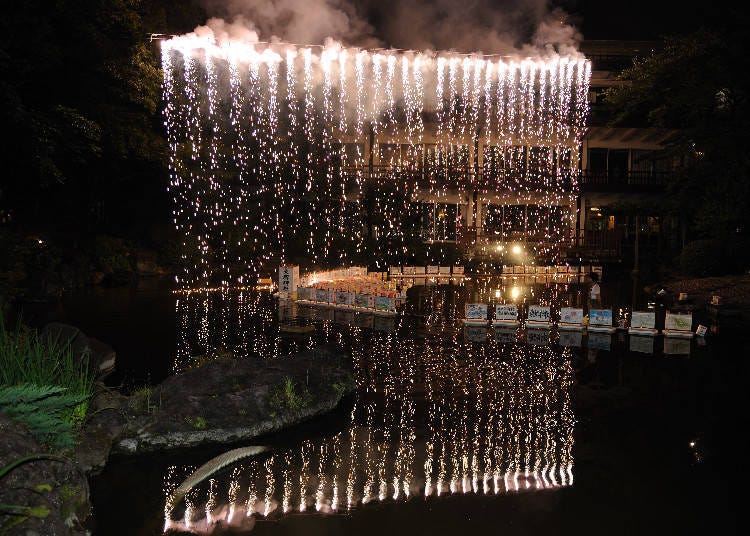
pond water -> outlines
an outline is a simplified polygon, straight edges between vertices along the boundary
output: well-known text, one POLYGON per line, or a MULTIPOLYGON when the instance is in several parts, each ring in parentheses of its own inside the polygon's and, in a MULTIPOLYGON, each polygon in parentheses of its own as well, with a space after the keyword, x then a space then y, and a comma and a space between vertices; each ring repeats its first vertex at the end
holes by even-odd
MULTIPOLYGON (((110 381, 128 387, 158 381, 196 363, 230 351, 238 359, 281 359, 298 350, 334 343, 349 353, 357 390, 332 413, 286 432, 252 442, 270 447, 267 453, 237 461, 197 486, 172 508, 165 508, 176 487, 200 465, 239 444, 113 461, 92 484, 97 534, 386 534, 508 533, 515 534, 602 534, 733 532, 738 529, 737 507, 744 455, 736 438, 744 416, 746 344, 740 326, 722 325, 710 317, 695 319, 713 327, 712 337, 688 340, 626 336, 626 332, 587 334, 554 330, 463 327, 458 321, 467 301, 493 302, 497 295, 559 307, 584 305, 585 288, 576 281, 542 281, 519 278, 479 278, 455 285, 413 286, 401 315, 390 318, 308 306, 282 305, 266 292, 173 294, 166 288, 98 290, 94 295, 68 298, 56 311, 30 312, 36 320, 65 319, 113 345, 118 352, 118 371, 110 381), (286 335, 278 327, 289 318, 316 326, 312 336, 286 335)), ((603 286, 603 299, 617 311, 646 307, 645 297, 632 291, 633 282, 623 277, 603 286)))

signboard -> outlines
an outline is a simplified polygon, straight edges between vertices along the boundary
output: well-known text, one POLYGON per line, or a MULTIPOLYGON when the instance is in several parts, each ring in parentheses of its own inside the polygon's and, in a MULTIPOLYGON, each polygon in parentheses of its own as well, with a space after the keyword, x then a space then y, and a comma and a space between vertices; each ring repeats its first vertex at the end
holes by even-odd
POLYGON ((313 300, 314 289, 306 287, 298 286, 297 291, 297 298, 300 300, 313 300))
POLYGON ((439 266, 427 266, 427 274, 438 274, 439 272, 439 266))
POLYGON ((567 265, 563 265, 561 266, 557 266, 557 273, 567 273, 568 271, 568 267, 567 265))
POLYGON ((496 305, 495 310, 495 320, 503 320, 516 321, 518 318, 518 309, 516 305, 496 305))
POLYGON ((560 315, 560 323, 573 324, 583 324, 583 309, 579 308, 561 308, 560 315))
POLYGON ((534 322, 550 322, 550 306, 529 305, 528 311, 527 320, 534 322))
POLYGON ((686 331, 692 331, 692 314, 676 314, 667 312, 665 322, 665 330, 686 331))
POLYGON ((335 291, 335 303, 342 305, 353 305, 353 294, 346 291, 335 291))
POLYGON ((296 299, 297 295, 296 293, 299 282, 299 266, 283 266, 279 268, 279 292, 281 296, 291 297, 292 299, 296 299))
POLYGON ((597 273, 599 278, 600 283, 603 279, 602 278, 603 274, 603 270, 602 266, 592 266, 591 271, 593 273, 597 273))
POLYGON ((391 266, 389 270, 391 275, 400 275, 401 273, 401 267, 399 266, 391 266))
POLYGON ((451 270, 450 266, 440 266, 439 269, 439 273, 445 275, 446 275, 450 274, 451 270))
POLYGON ((707 327, 703 325, 699 325, 697 329, 696 330, 696 335, 699 337, 703 337, 706 335, 707 331, 707 327))
POLYGON ((422 275, 425 274, 425 267, 423 266, 416 266, 418 267, 414 267, 414 273, 418 275, 422 275))
POLYGON ((655 312, 643 311, 633 311, 631 317, 631 328, 638 328, 655 329, 655 312))
POLYGON ((591 309, 589 315, 589 325, 598 326, 605 326, 612 327, 612 309, 591 309))
POLYGON ((523 265, 515 265, 517 266, 513 266, 513 273, 516 274, 522 274, 524 273, 524 269, 523 265))
POLYGON ((483 342, 487 339, 488 331, 486 327, 480 326, 465 326, 464 331, 464 336, 467 341, 478 342, 483 342))
POLYGON ((465 318, 468 320, 487 320, 487 304, 479 304, 475 303, 473 304, 465 304, 465 318))
POLYGON ((598 333, 594 332, 588 334, 588 348, 593 349, 609 351, 611 347, 611 335, 606 333, 598 333))
POLYGON ((392 298, 381 296, 375 296, 375 309, 381 311, 395 311, 395 302, 394 298, 392 298))
POLYGON ((559 344, 564 347, 580 347, 582 342, 582 337, 583 335, 581 331, 565 330, 559 332, 559 344))
POLYGON ((404 266, 402 269, 402 273, 406 275, 413 275, 415 272, 415 268, 412 266, 404 266))
POLYGON ((323 289, 317 289, 315 295, 315 301, 326 303, 329 303, 331 300, 331 291, 323 289))
POLYGON ((355 306, 365 308, 375 308, 375 296, 373 295, 359 294, 355 294, 354 298, 354 302, 355 306))
POLYGON ((547 272, 547 267, 545 266, 536 266, 536 270, 535 270, 537 274, 546 274, 547 272))
POLYGON ((453 265, 453 274, 464 274, 464 267, 462 266, 453 265))

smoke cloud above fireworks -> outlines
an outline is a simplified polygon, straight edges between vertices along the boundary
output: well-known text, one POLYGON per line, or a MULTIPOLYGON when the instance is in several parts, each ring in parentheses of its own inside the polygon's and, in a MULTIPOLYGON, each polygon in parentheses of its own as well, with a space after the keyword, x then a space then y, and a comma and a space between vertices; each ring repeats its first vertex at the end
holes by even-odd
POLYGON ((247 40, 250 33, 262 41, 281 41, 300 44, 322 44, 330 38, 346 45, 367 48, 381 47, 421 50, 450 50, 463 53, 480 52, 486 54, 517 54, 528 56, 546 55, 553 50, 567 55, 575 51, 582 35, 568 22, 568 16, 560 9, 552 7, 549 0, 468 0, 461 2, 450 0, 399 0, 384 2, 377 0, 201 0, 211 18, 207 25, 212 31, 229 38, 247 40))

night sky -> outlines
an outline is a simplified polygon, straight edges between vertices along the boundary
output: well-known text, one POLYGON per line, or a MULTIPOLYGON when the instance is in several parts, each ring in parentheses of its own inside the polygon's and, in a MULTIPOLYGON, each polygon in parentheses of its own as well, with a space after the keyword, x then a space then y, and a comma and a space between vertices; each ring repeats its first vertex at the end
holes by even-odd
POLYGON ((741 14, 748 8, 734 7, 733 4, 745 4, 742 0, 735 2, 724 0, 698 3, 685 1, 639 0, 629 0, 625 2, 611 2, 604 0, 560 0, 551 4, 561 6, 571 17, 577 28, 582 32, 584 39, 593 40, 611 39, 616 40, 656 40, 666 35, 686 34, 706 26, 712 27, 738 22, 740 18, 745 19, 747 13, 741 14))

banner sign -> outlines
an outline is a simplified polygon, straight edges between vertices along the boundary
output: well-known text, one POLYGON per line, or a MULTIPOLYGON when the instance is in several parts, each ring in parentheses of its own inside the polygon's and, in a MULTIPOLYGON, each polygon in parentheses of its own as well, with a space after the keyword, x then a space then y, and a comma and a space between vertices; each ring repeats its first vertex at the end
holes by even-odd
POLYGON ((507 320, 514 321, 518 319, 518 309, 516 305, 496 305, 495 312, 495 320, 507 320))
POLYGON ((579 308, 569 308, 561 308, 560 313, 560 323, 573 324, 583 324, 583 309, 579 308))
POLYGON ((279 291, 280 295, 296 298, 296 292, 299 281, 299 266, 283 266, 279 268, 279 291))
POLYGON ((655 312, 641 311, 633 311, 631 317, 631 321, 630 328, 643 329, 643 328, 650 329, 655 329, 655 312))
POLYGON ((684 331, 692 331, 692 314, 677 314, 666 312, 665 329, 669 330, 684 331))
POLYGON ((465 304, 465 318, 475 320, 487 320, 487 304, 465 304))
POLYGON ((381 296, 375 296, 375 309, 382 311, 395 311, 395 302, 394 298, 392 298, 381 296))
POLYGON ((606 326, 611 327, 613 326, 612 315, 612 309, 591 309, 589 316, 589 325, 600 326, 606 326))
POLYGON ((548 306, 530 305, 528 311, 527 320, 534 322, 550 322, 550 307, 548 306))

